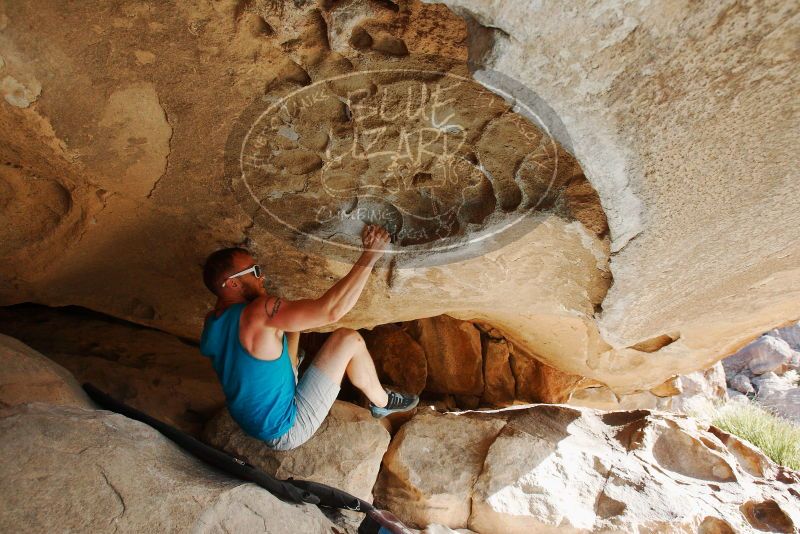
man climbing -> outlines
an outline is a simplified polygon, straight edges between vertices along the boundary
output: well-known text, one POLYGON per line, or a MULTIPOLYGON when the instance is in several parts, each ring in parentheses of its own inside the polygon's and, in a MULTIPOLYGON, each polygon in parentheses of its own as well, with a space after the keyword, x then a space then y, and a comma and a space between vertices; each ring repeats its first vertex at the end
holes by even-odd
POLYGON ((247 249, 229 248, 212 253, 206 261, 203 271, 204 284, 217 296, 215 307, 206 317, 200 343, 201 354, 210 357, 225 394, 230 414, 246 433, 263 440, 271 449, 288 450, 299 446, 311 437, 325 418, 338 394, 342 378, 346 374, 353 385, 362 391, 369 400, 372 416, 380 418, 391 413, 410 410, 417 405, 418 397, 386 389, 380 384, 374 364, 363 339, 356 330, 340 328, 332 332, 298 382, 296 355, 300 332, 338 322, 356 303, 376 262, 384 254, 390 236, 382 227, 367 225, 362 233, 363 252, 350 271, 319 298, 290 301, 267 293, 261 269, 247 249))

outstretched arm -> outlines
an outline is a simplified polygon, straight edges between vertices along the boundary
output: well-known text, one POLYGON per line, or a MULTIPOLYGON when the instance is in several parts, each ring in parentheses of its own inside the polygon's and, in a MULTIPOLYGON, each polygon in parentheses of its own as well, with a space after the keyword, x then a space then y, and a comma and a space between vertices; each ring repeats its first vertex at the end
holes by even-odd
POLYGON ((383 254, 389 241, 389 234, 382 228, 370 225, 364 228, 362 239, 365 249, 350 271, 319 298, 290 301, 273 296, 256 299, 251 305, 260 307, 263 311, 265 325, 281 330, 293 332, 321 327, 338 321, 354 307, 365 286, 374 265, 383 254))
POLYGON ((330 311, 332 318, 331 323, 339 320, 354 307, 364 288, 371 272, 375 264, 384 253, 390 241, 390 237, 387 231, 378 225, 366 225, 362 233, 362 242, 365 249, 348 274, 326 292, 320 299, 324 304, 326 309, 330 311))
MULTIPOLYGON (((320 299, 325 307, 329 312, 333 322, 339 320, 354 307, 366 284, 373 268, 383 251, 377 252, 370 250, 365 250, 345 277, 331 287, 320 299)), ((386 232, 380 228, 379 232, 386 232)))

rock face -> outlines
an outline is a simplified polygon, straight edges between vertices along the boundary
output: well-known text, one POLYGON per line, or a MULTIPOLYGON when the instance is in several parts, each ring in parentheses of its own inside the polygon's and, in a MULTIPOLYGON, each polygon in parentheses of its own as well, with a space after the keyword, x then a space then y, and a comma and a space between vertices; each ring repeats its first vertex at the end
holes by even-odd
POLYGON ((203 439, 208 443, 246 460, 253 465, 278 478, 285 479, 291 477, 324 483, 348 492, 367 501, 372 502, 372 490, 380 467, 381 459, 389 444, 389 432, 371 416, 367 410, 341 401, 336 401, 322 425, 308 442, 291 451, 274 451, 266 447, 263 442, 244 433, 225 408, 204 427, 203 439))
POLYGON ((516 383, 511 367, 509 346, 505 339, 496 339, 486 338, 483 342, 484 379, 485 385, 483 400, 488 403, 501 406, 511 404, 516 397, 516 383))
POLYGON ((612 1, 577 3, 567 12, 554 4, 502 1, 448 0, 448 6, 405 3, 256 1, 142 6, 131 0, 112 9, 101 2, 73 4, 4 3, 0 8, 0 199, 0 303, 76 304, 196 339, 211 297, 200 283, 199 266, 211 250, 235 244, 250 246, 270 267, 269 280, 285 298, 316 297, 347 270, 356 250, 331 258, 311 236, 348 241, 361 229, 358 213, 416 213, 417 224, 404 217, 398 249, 430 244, 430 221, 457 204, 455 215, 436 228, 470 257, 420 254, 404 266, 387 258, 342 326, 365 327, 444 314, 491 323, 518 345, 561 371, 598 380, 622 395, 654 388, 672 376, 706 368, 759 333, 796 317, 798 258, 795 164, 791 123, 796 54, 792 41, 797 6, 787 2, 713 3, 691 10, 669 2, 620 8, 612 1), (227 145, 256 99, 270 105, 298 89, 322 98, 314 109, 287 110, 259 164, 270 171, 247 192, 226 169, 227 145), (397 154, 412 131, 463 137, 455 160, 467 164, 463 182, 447 181, 418 138, 411 158, 387 160, 340 157, 359 135, 357 124, 384 137, 355 145, 397 154), (465 78, 449 99, 440 97, 436 122, 405 114, 409 86, 426 87, 428 112, 441 77, 403 78, 374 74, 388 66, 446 73, 465 78), (534 227, 511 242, 470 241, 521 216, 553 175, 553 186, 527 219, 534 227), (308 222, 287 240, 256 202, 308 222), (517 113, 507 101, 469 82, 468 60, 476 78, 531 108, 517 113), (397 188, 354 203, 351 191, 388 186, 387 168, 397 188), (384 95, 390 121, 363 112, 378 109, 384 95), (519 119, 533 112, 542 129, 519 119), (319 206, 343 217, 319 215, 319 206), (547 143, 546 129, 559 144, 547 143))
POLYGON ((481 396, 484 389, 480 331, 468 322, 455 319, 446 315, 441 315, 436 317, 421 319, 413 323, 413 334, 425 352, 428 370, 427 390, 438 393, 481 396))
MULTIPOLYGON (((88 381, 114 397, 152 416, 175 426, 195 436, 199 436, 203 423, 224 405, 224 395, 210 361, 199 353, 197 347, 166 333, 86 312, 55 310, 32 306, 17 306, 0 311, 0 332, 12 333, 45 354, 48 362, 56 362, 68 370, 69 380, 82 383, 88 381)), ((31 388, 29 378, 27 388, 31 388)))
POLYGON ((619 390, 627 380, 642 384, 665 368, 678 375, 706 367, 759 334, 797 317, 800 242, 788 238, 787 228, 796 226, 800 214, 793 206, 800 182, 769 178, 792 175, 798 155, 786 152, 762 165, 743 153, 718 160, 713 154, 738 152, 738 146, 788 147, 795 135, 785 118, 793 116, 793 88, 800 75, 793 66, 799 54, 792 42, 799 7, 782 1, 743 5, 725 1, 687 10, 685 5, 667 1, 621 7, 613 0, 576 2, 565 10, 561 4, 472 0, 444 0, 445 4, 468 20, 471 70, 478 81, 509 92, 535 108, 557 140, 574 154, 598 194, 610 225, 613 284, 594 323, 614 350, 588 355, 588 368, 623 368, 618 381, 569 368, 568 357, 550 362, 564 370, 598 378, 619 390), (766 87, 757 81, 769 71, 781 80, 766 87), (710 87, 721 90, 712 103, 707 99, 710 87), (768 206, 766 215, 757 214, 758 205, 768 206), (729 77, 732 64, 742 69, 729 77), (786 198, 773 187, 786 187, 786 198))
POLYGON ((0 403, 0 407, 10 407, 36 401, 59 405, 73 406, 91 409, 95 406, 72 375, 65 369, 16 339, 0 334, 0 403))
POLYGON ((474 408, 481 404, 491 407, 507 406, 519 402, 539 402, 556 403, 568 401, 573 393, 583 388, 598 385, 595 381, 563 372, 544 363, 537 356, 528 354, 505 339, 499 331, 484 324, 476 324, 442 315, 394 325, 382 325, 372 330, 362 331, 381 378, 415 394, 423 391, 429 396, 453 396, 453 402, 463 408, 474 408))
POLYGON ((189 456, 155 430, 139 422, 105 411, 34 402, 0 410, 0 491, 4 505, 0 509, 0 530, 7 532, 29 531, 46 532, 66 531, 83 532, 119 531, 124 532, 248 532, 281 533, 286 532, 333 533, 335 527, 315 506, 286 504, 258 486, 228 477, 189 456))
POLYGON ((0 531, 72 532, 98 532, 112 529, 127 532, 260 532, 276 534, 291 531, 322 533, 337 532, 334 525, 315 506, 286 504, 260 487, 231 478, 186 453, 154 429, 144 424, 96 407, 68 371, 17 340, 0 334, 0 497, 5 505, 0 508, 0 531))
POLYGON ((98 410, 68 371, 15 339, 0 334, 0 497, 5 505, 0 508, 0 532, 96 532, 112 530, 126 532, 259 532, 276 534, 291 531, 318 533, 340 532, 315 506, 286 504, 260 487, 230 477, 194 458, 149 426, 105 410, 98 410))
POLYGON ((709 369, 674 377, 654 389, 631 394, 617 395, 608 387, 589 384, 585 389, 575 389, 569 396, 567 403, 571 405, 606 410, 621 410, 654 409, 684 413, 700 416, 712 414, 714 406, 723 403, 727 400, 727 391, 725 375, 722 364, 720 361, 709 369))
POLYGON ((796 352, 784 339, 770 335, 763 335, 733 355, 722 361, 726 374, 731 377, 743 372, 748 372, 752 375, 759 375, 769 372, 781 373, 788 369, 796 352))
POLYGON ((751 382, 749 378, 742 374, 737 374, 730 382, 731 388, 743 394, 755 393, 751 382))
POLYGON ((362 335, 375 363, 379 376, 384 384, 397 386, 402 391, 414 394, 422 392, 426 385, 428 374, 426 356, 422 347, 401 327, 394 325, 381 325, 372 330, 362 331, 362 335))
POLYGON ((719 362, 705 371, 698 371, 680 376, 676 380, 680 391, 678 395, 671 397, 669 409, 673 411, 692 414, 706 412, 716 404, 724 403, 727 399, 727 385, 723 365, 719 362))
POLYGON ((190 2, 151 12, 132 2, 113 12, 99 4, 41 12, 32 6, 3 7, 4 26, 0 46, 5 72, 26 89, 14 88, 15 102, 36 94, 35 106, 23 108, 2 102, 0 122, 3 126, 0 181, 4 197, 2 236, 0 303, 32 301, 54 305, 77 304, 196 339, 211 296, 202 287, 198 269, 208 252, 223 246, 243 243, 269 261, 271 283, 287 298, 319 296, 358 254, 355 250, 333 256, 318 248, 314 237, 349 245, 364 221, 360 213, 386 213, 387 223, 397 222, 397 248, 423 247, 437 238, 449 239, 462 250, 433 258, 425 249, 412 255, 424 265, 399 267, 387 257, 345 325, 361 327, 451 312, 477 316, 505 300, 503 313, 514 317, 522 307, 546 313, 567 308, 590 314, 608 287, 606 223, 596 195, 571 157, 502 99, 467 78, 464 22, 445 7, 409 2, 395 8, 372 2, 321 3, 262 0, 198 6, 190 2), (274 103, 299 89, 317 105, 292 107, 257 163, 272 173, 245 185, 226 166, 228 140, 251 127, 249 105, 274 103), (507 249, 490 232, 532 210, 532 231, 507 249), (537 278, 561 281, 553 289, 512 305, 519 283, 537 278), (287 236, 273 228, 275 220, 255 203, 268 204, 275 214, 301 217, 301 231, 287 236), (364 132, 382 135, 360 146, 385 154, 375 158, 343 158, 364 132), (540 258, 508 277, 506 265, 524 257, 540 258), (76 35, 52 40, 50 29, 73 27, 76 35), (375 198, 355 198, 362 187, 383 187, 375 198), (401 79, 385 70, 423 71, 401 79), (458 165, 460 177, 442 174, 458 165), (494 255, 489 263, 479 257, 483 251, 494 255), (88 40, 92 28, 104 31, 88 40), (469 243, 484 233, 489 239, 469 243))
POLYGON ((645 410, 607 413, 556 405, 537 405, 495 413, 436 414, 422 412, 400 429, 387 452, 376 492, 376 502, 383 503, 404 520, 418 524, 436 520, 452 528, 469 528, 480 533, 551 532, 620 532, 661 531, 742 532, 754 529, 793 532, 800 523, 800 508, 797 501, 800 474, 778 467, 751 446, 715 428, 706 429, 687 417, 659 414, 645 410))
MULTIPOLYGON (((482 396, 433 393, 427 388, 428 358, 422 347, 408 332, 420 333, 417 322, 383 325, 362 332, 383 382, 412 393, 424 392, 425 399, 432 402, 442 401, 445 410, 508 406, 520 402, 568 402, 575 405, 617 410, 647 408, 697 412, 696 406, 723 399, 724 383, 721 370, 700 371, 672 379, 651 391, 619 396, 593 381, 561 372, 515 347, 496 330, 443 316, 434 320, 447 326, 440 335, 456 337, 465 331, 474 337, 476 330, 480 333, 481 355, 476 354, 472 345, 466 350, 452 347, 452 342, 430 344, 431 361, 447 363, 439 370, 454 385, 451 392, 464 391, 466 387, 458 382, 464 378, 468 386, 478 381, 473 373, 453 372, 447 377, 447 370, 473 369, 482 364, 483 391, 482 396)), ((224 406, 224 396, 209 361, 200 355, 196 347, 170 335, 85 311, 66 311, 26 305, 0 310, 0 331, 12 332, 45 353, 51 359, 65 366, 80 382, 89 381, 120 400, 199 437, 204 423, 224 406)), ((308 353, 312 358, 324 340, 325 334, 302 335, 308 353)), ((408 418, 403 414, 392 418, 393 427, 397 427, 408 418)))
POLYGON ((435 411, 423 412, 401 427, 384 459, 384 464, 376 490, 376 496, 382 504, 397 514, 402 514, 402 519, 421 526, 431 523, 439 523, 457 528, 466 526, 470 515, 472 489, 479 475, 488 448, 504 424, 502 420, 477 420, 460 417, 437 416, 435 411), (447 440, 451 446, 445 455, 436 453, 441 450, 443 440, 447 440))
MULTIPOLYGON (((422 407, 401 426, 390 443, 388 430, 361 408, 338 400, 316 435, 307 444, 288 452, 269 451, 260 441, 244 435, 224 408, 205 426, 203 438, 280 478, 295 477, 327 483, 371 501, 374 487, 376 503, 430 532, 572 532, 674 530, 709 532, 751 531, 795 532, 800 522, 800 474, 780 467, 743 440, 685 417, 647 411, 605 412, 559 405, 531 405, 496 411, 441 414, 422 407)), ((1 336, 3 368, 0 379, 0 495, 7 506, 0 508, 0 531, 96 530, 206 532, 337 532, 354 525, 332 523, 317 508, 285 504, 258 487, 229 478, 188 455, 152 428, 108 411, 95 410, 68 372, 14 339, 1 336)), ((679 377, 646 394, 668 400, 707 389, 713 381, 698 382, 679 377)), ((497 338, 483 337, 498 353, 501 364, 508 355, 497 338)), ((755 379, 760 392, 777 376, 768 372, 755 379)), ((703 375, 707 379, 722 372, 714 370, 703 375)))
POLYGON ((513 350, 511 356, 511 368, 515 379, 516 391, 516 398, 521 401, 532 402, 561 403, 567 401, 573 392, 591 384, 591 380, 587 381, 584 377, 565 373, 544 363, 537 359, 519 350, 513 350))

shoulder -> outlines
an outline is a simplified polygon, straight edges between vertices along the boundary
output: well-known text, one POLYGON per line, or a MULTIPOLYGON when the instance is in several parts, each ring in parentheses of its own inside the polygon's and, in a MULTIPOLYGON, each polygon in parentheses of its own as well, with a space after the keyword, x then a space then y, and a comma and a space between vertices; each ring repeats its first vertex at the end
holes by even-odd
POLYGON ((250 302, 246 307, 247 314, 253 317, 258 317, 267 320, 272 317, 278 312, 284 301, 281 297, 274 295, 264 295, 266 296, 259 297, 250 302))
POLYGON ((244 322, 257 324, 267 326, 270 321, 278 312, 284 302, 282 298, 275 295, 266 295, 257 298, 247 304, 244 308, 242 315, 242 319, 244 322))

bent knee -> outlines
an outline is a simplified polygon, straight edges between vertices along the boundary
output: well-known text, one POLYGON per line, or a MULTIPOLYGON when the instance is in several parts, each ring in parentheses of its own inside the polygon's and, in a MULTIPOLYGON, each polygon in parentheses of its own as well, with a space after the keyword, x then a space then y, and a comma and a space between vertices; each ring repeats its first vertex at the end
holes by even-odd
POLYGON ((331 333, 331 337, 343 342, 363 342, 363 339, 359 332, 353 329, 341 327, 335 330, 331 333))

